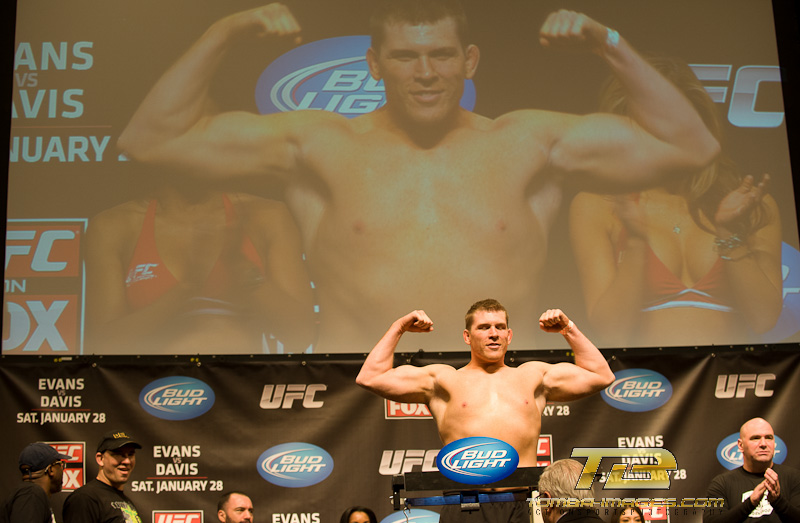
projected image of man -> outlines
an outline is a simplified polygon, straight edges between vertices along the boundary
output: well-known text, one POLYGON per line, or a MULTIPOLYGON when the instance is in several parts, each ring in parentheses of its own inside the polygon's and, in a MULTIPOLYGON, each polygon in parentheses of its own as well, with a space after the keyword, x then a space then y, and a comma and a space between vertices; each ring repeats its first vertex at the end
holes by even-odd
MULTIPOLYGON (((459 107, 465 80, 476 76, 481 51, 468 41, 465 13, 457 2, 446 0, 404 0, 380 3, 372 22, 372 45, 365 55, 373 78, 384 82, 387 103, 376 111, 351 119, 324 111, 307 110, 265 115, 239 111, 217 112, 207 89, 233 43, 249 37, 297 39, 302 29, 289 9, 277 3, 231 15, 217 22, 156 82, 119 139, 120 148, 136 161, 177 166, 210 178, 264 176, 286 182, 286 200, 300 228, 321 311, 318 352, 348 352, 381 336, 382 328, 402 311, 417 308, 420 303, 443 323, 441 333, 460 331, 455 304, 468 302, 476 295, 493 295, 517 312, 519 347, 529 348, 533 344, 538 306, 536 302, 548 241, 566 180, 598 182, 618 186, 642 186, 667 176, 704 167, 717 155, 719 145, 682 94, 645 62, 617 32, 583 14, 563 10, 549 15, 540 29, 541 43, 548 47, 568 46, 597 54, 628 89, 635 108, 633 119, 609 114, 576 115, 538 110, 519 110, 492 120, 459 107)), ((458 347, 458 340, 436 333, 425 342, 439 350, 458 347)), ((543 21, 531 20, 532 29, 543 21)))

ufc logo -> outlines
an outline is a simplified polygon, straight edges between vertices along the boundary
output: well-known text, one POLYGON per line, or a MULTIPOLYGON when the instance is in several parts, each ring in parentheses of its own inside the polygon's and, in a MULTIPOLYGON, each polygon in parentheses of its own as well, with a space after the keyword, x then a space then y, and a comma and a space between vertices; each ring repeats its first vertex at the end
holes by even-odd
MULTIPOLYGON (((7 230, 6 235, 6 246, 5 269, 8 270, 13 257, 19 257, 24 260, 25 268, 20 275, 32 276, 38 274, 63 272, 70 264, 76 265, 77 260, 75 256, 78 247, 76 231, 70 230, 7 230), (56 259, 52 259, 51 254, 58 252, 62 242, 70 242, 64 246, 69 248, 55 255, 56 259)), ((18 273, 12 269, 11 273, 18 273)))
POLYGON ((719 375, 717 381, 715 393, 716 398, 724 399, 736 397, 737 398, 744 398, 747 390, 753 389, 756 397, 772 397, 775 391, 767 389, 767 382, 776 380, 775 374, 769 373, 762 374, 741 374, 719 375))
POLYGON ((203 523, 203 513, 200 511, 165 512, 153 511, 153 523, 203 523))
POLYGON ((261 409, 291 409, 295 400, 301 400, 303 407, 308 409, 319 408, 323 406, 324 402, 315 400, 315 394, 321 391, 327 390, 326 384, 291 384, 287 385, 283 384, 277 385, 265 385, 262 394, 260 405, 261 409))
MULTIPOLYGON (((774 112, 756 111, 759 88, 766 82, 774 82, 779 83, 781 79, 779 67, 775 66, 745 65, 737 70, 731 92, 728 119, 730 123, 738 127, 763 128, 774 128, 782 124, 784 117, 784 112, 774 112)), ((694 64, 690 66, 701 82, 710 81, 729 82, 733 71, 732 65, 724 64, 694 64)), ((706 90, 715 102, 724 103, 729 89, 724 86, 705 86, 706 90)))
POLYGON ((78 444, 55 443, 50 445, 58 452, 62 454, 70 456, 69 462, 83 463, 83 454, 84 444, 78 444))
POLYGON ((587 459, 579 479, 576 485, 576 489, 583 490, 590 489, 603 458, 637 458, 641 460, 652 459, 654 464, 615 462, 609 472, 603 489, 669 489, 670 483, 669 470, 677 470, 677 462, 673 454, 669 451, 659 447, 654 448, 574 448, 570 457, 583 457, 587 459), (625 477, 628 472, 633 476, 643 475, 647 477, 625 477))
POLYGON ((380 475, 392 475, 410 472, 416 466, 421 467, 422 472, 438 471, 436 464, 436 458, 440 449, 425 450, 419 449, 414 449, 410 450, 387 450, 383 451, 379 469, 380 475))

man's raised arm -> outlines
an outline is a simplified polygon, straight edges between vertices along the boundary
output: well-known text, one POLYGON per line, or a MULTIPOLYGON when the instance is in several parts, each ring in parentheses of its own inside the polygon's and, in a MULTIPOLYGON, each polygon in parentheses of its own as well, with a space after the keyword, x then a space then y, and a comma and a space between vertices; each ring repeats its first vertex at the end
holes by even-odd
POLYGON ((394 352, 400 339, 405 332, 430 332, 433 328, 433 323, 424 311, 416 310, 395 321, 369 354, 355 380, 358 385, 380 396, 394 401, 420 403, 427 403, 432 395, 435 383, 434 365, 419 367, 406 364, 393 369, 394 352))
POLYGON ((210 82, 230 47, 237 39, 251 37, 294 37, 298 42, 300 28, 290 11, 283 5, 275 3, 228 16, 214 23, 201 37, 159 80, 148 94, 119 138, 118 146, 129 157, 140 161, 194 168, 209 176, 222 175, 250 174, 289 167, 293 161, 292 148, 288 146, 288 139, 280 140, 276 133, 279 128, 285 136, 291 132, 291 123, 299 119, 274 114, 275 122, 268 126, 264 125, 264 117, 246 112, 216 113, 209 95, 210 82))
POLYGON ((604 357, 596 347, 561 310, 555 309, 544 312, 539 320, 540 328, 547 332, 562 334, 569 344, 575 355, 575 363, 561 363, 550 365, 544 373, 543 384, 547 399, 553 401, 568 401, 577 399, 599 391, 613 383, 615 377, 604 357))
POLYGON ((565 120, 555 136, 550 155, 551 165, 564 172, 589 175, 608 182, 639 185, 650 184, 663 174, 704 168, 719 154, 720 146, 688 99, 673 85, 640 56, 619 33, 580 13, 562 10, 550 15, 541 28, 540 39, 542 45, 553 47, 582 47, 601 56, 622 85, 630 119, 607 114, 594 114, 565 120))

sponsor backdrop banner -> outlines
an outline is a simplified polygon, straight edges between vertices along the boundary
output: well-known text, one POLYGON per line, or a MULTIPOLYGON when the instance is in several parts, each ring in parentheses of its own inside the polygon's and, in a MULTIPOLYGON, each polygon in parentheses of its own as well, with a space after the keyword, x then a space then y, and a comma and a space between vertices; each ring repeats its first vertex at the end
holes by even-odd
MULTIPOLYGON (((442 447, 426 406, 388 402, 359 388, 354 381, 364 357, 308 355, 302 356, 155 357, 147 360, 119 356, 62 358, 4 357, 0 362, 2 476, 0 492, 6 493, 17 483, 16 462, 19 451, 30 441, 45 441, 73 457, 64 474, 64 492, 52 497, 59 522, 64 497, 96 475, 95 448, 101 435, 110 430, 129 430, 143 445, 127 490, 146 522, 163 523, 216 521, 215 504, 221 492, 237 489, 251 494, 259 523, 335 523, 343 510, 354 503, 372 507, 380 519, 403 520, 391 509, 391 475, 404 472, 436 470, 436 456, 442 447)), ((800 435, 791 426, 800 393, 800 354, 795 346, 774 347, 670 350, 606 351, 617 380, 602 393, 571 403, 548 403, 544 409, 539 451, 539 465, 570 456, 573 447, 664 448, 676 456, 678 470, 672 473, 670 490, 597 491, 596 497, 700 498, 713 476, 740 464, 735 438, 742 421, 761 415, 772 423, 778 436, 776 461, 799 468, 800 435)), ((422 364, 441 362, 459 366, 467 361, 464 353, 439 354, 398 355, 398 361, 422 364)), ((659 508, 650 515, 653 521, 701 521, 700 510, 659 508)), ((565 352, 510 352, 509 364, 516 365, 534 358, 552 362, 567 360, 565 352)), ((438 507, 430 507, 426 516, 434 521, 438 507)), ((608 470, 612 464, 602 461, 601 470, 608 470)))

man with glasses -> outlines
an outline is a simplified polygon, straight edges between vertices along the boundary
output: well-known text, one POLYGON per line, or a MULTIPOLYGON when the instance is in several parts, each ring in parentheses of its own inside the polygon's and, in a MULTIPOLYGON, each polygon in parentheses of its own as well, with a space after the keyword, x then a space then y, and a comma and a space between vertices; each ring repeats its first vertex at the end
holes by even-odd
POLYGON ((11 495, 4 500, 0 514, 0 523, 55 523, 55 519, 51 508, 49 499, 52 494, 61 491, 64 465, 64 460, 70 460, 70 456, 58 453, 51 445, 40 442, 30 444, 23 449, 19 457, 19 468, 22 474, 22 482, 11 495))
POLYGON ((143 523, 134 504, 124 493, 124 486, 128 481, 136 463, 135 450, 143 448, 125 431, 113 431, 104 435, 97 447, 96 461, 100 468, 97 477, 72 493, 65 501, 63 512, 63 523, 143 523))

